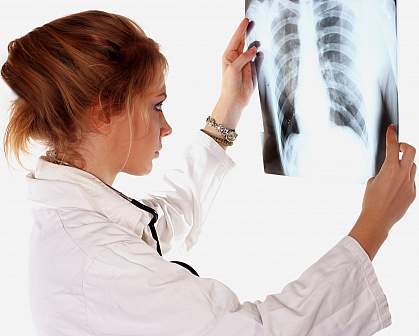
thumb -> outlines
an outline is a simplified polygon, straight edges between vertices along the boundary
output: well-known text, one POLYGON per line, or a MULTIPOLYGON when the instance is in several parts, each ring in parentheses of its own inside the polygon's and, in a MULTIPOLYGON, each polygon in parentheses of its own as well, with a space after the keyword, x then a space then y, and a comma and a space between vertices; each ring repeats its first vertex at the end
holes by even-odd
POLYGON ((238 71, 241 71, 246 64, 250 62, 256 53, 257 49, 258 48, 254 46, 243 53, 230 65, 238 71))
POLYGON ((386 153, 385 162, 388 163, 398 163, 399 161, 399 146, 397 138, 396 126, 393 124, 387 128, 386 135, 386 153))

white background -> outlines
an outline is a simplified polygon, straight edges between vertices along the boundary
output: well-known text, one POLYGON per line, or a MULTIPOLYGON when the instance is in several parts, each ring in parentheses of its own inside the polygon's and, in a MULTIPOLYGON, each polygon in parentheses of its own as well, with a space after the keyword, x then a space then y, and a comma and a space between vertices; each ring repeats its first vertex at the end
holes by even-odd
MULTIPOLYGON (((249 105, 243 113, 237 129, 239 136, 228 153, 238 165, 225 177, 198 243, 187 255, 179 252, 173 259, 180 259, 191 264, 201 276, 214 278, 224 283, 237 293, 241 301, 263 300, 266 295, 278 292, 347 234, 356 220, 360 210, 365 186, 308 181, 301 179, 264 174, 260 138, 262 124, 258 93, 256 90, 249 105)), ((203 127, 219 95, 221 86, 221 56, 233 32, 244 15, 244 0, 189 0, 175 1, 149 0, 145 1, 51 1, 33 2, 11 1, 0 4, 0 60, 2 65, 7 58, 7 43, 56 18, 72 13, 90 9, 97 9, 118 13, 134 19, 148 35, 159 43, 170 64, 170 72, 166 83, 168 98, 164 106, 166 116, 173 129, 172 135, 163 139, 163 149, 159 159, 154 160, 154 170, 150 175, 142 177, 119 175, 113 185, 127 194, 149 190, 188 142, 192 131, 203 127)), ((1 204, 0 235, 0 263, 2 267, 0 293, 1 335, 33 335, 27 289, 27 263, 29 238, 31 227, 30 211, 25 201, 24 169, 9 170, 2 155, 0 169, 0 200, 1 204)), ((415 201, 404 217, 393 228, 389 237, 373 261, 378 278, 387 296, 394 323, 379 335, 418 335, 419 297, 419 244, 418 209, 415 201)), ((398 4, 399 26, 399 62, 400 140, 418 146, 418 116, 416 109, 419 90, 419 71, 417 67, 419 48, 417 11, 419 7, 415 1, 403 1, 398 4)), ((0 133, 4 135, 10 101, 15 97, 4 82, 0 80, 0 133)), ((32 155, 23 161, 31 169, 41 148, 34 146, 32 155)))

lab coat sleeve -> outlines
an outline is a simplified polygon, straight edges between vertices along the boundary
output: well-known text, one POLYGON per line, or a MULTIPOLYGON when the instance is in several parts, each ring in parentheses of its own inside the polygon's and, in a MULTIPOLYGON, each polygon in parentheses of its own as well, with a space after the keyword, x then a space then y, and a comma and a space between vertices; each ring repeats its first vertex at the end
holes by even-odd
MULTIPOLYGON (((138 242, 126 243, 123 248, 130 248, 130 253, 124 255, 127 264, 114 269, 109 266, 109 256, 103 256, 104 262, 92 263, 84 282, 88 323, 92 333, 98 336, 105 335, 146 335, 150 336, 181 335, 190 336, 194 335, 265 336, 300 336, 304 335, 317 336, 369 336, 391 324, 391 319, 386 298, 379 284, 369 258, 358 242, 351 237, 346 236, 316 262, 301 274, 299 278, 285 286, 281 293, 268 295, 264 301, 246 302, 240 303, 235 293, 221 282, 213 279, 196 277, 180 266, 166 261, 154 252, 146 254, 142 252, 138 242)), ((121 251, 115 251, 118 255, 122 255, 121 251)), ((249 268, 249 276, 253 272, 249 268)))
MULTIPOLYGON (((165 174, 157 190, 147 194, 140 201, 157 211, 159 218, 155 225, 163 254, 168 252, 172 248, 174 239, 177 245, 183 244, 187 251, 196 243, 202 226, 206 219, 212 203, 226 174, 236 164, 222 147, 213 139, 198 129, 193 136, 192 141, 180 155, 180 160, 176 164, 175 168, 168 170, 165 174)), ((157 244, 152 237, 150 229, 147 225, 143 232, 142 239, 155 248, 157 244)))

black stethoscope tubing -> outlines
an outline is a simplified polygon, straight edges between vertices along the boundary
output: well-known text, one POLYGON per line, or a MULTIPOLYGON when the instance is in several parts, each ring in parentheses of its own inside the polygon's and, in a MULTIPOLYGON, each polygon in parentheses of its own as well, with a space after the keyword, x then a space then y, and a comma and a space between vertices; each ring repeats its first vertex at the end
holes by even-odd
MULTIPOLYGON (((154 224, 157 222, 158 216, 157 212, 153 209, 145 205, 134 199, 131 199, 131 203, 136 206, 152 214, 153 217, 148 225, 150 228, 152 235, 152 236, 157 243, 157 250, 160 256, 162 256, 160 245, 157 233, 154 224)), ((179 261, 172 261, 170 262, 178 264, 181 266, 187 269, 193 274, 197 276, 199 276, 197 272, 189 265, 183 262, 179 261)))
MULTIPOLYGON (((147 206, 132 198, 128 197, 105 182, 101 180, 100 181, 104 184, 119 194, 119 195, 127 200, 135 206, 152 214, 153 217, 148 225, 151 231, 153 239, 157 242, 157 251, 161 257, 162 255, 160 245, 157 233, 154 225, 158 219, 158 215, 156 211, 150 207, 147 206)), ((198 273, 189 265, 183 262, 177 261, 172 261, 170 262, 175 263, 185 268, 195 275, 199 277, 198 273)), ((53 163, 67 166, 78 169, 80 168, 75 167, 68 163, 63 161, 59 161, 52 157, 53 163)), ((49 157, 48 152, 47 153, 47 157, 49 157)))
MULTIPOLYGON (((126 199, 135 206, 139 208, 152 214, 153 217, 148 225, 150 228, 152 235, 153 239, 157 242, 157 251, 161 257, 163 255, 162 254, 157 232, 154 225, 157 221, 158 219, 158 215, 156 211, 150 207, 143 204, 133 198, 131 198, 125 195, 111 186, 105 183, 106 185, 115 191, 121 196, 126 199)), ((183 262, 179 261, 172 261, 170 262, 175 263, 185 268, 191 272, 193 274, 199 277, 199 274, 189 265, 183 262)))

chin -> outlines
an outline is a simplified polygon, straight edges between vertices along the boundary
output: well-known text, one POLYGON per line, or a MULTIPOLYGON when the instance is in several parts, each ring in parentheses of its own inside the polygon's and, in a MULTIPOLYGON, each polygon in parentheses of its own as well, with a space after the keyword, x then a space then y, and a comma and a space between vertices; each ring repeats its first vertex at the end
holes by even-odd
POLYGON ((127 168, 122 171, 130 175, 137 176, 141 176, 148 175, 152 170, 152 166, 151 163, 148 167, 140 166, 142 167, 127 168))

